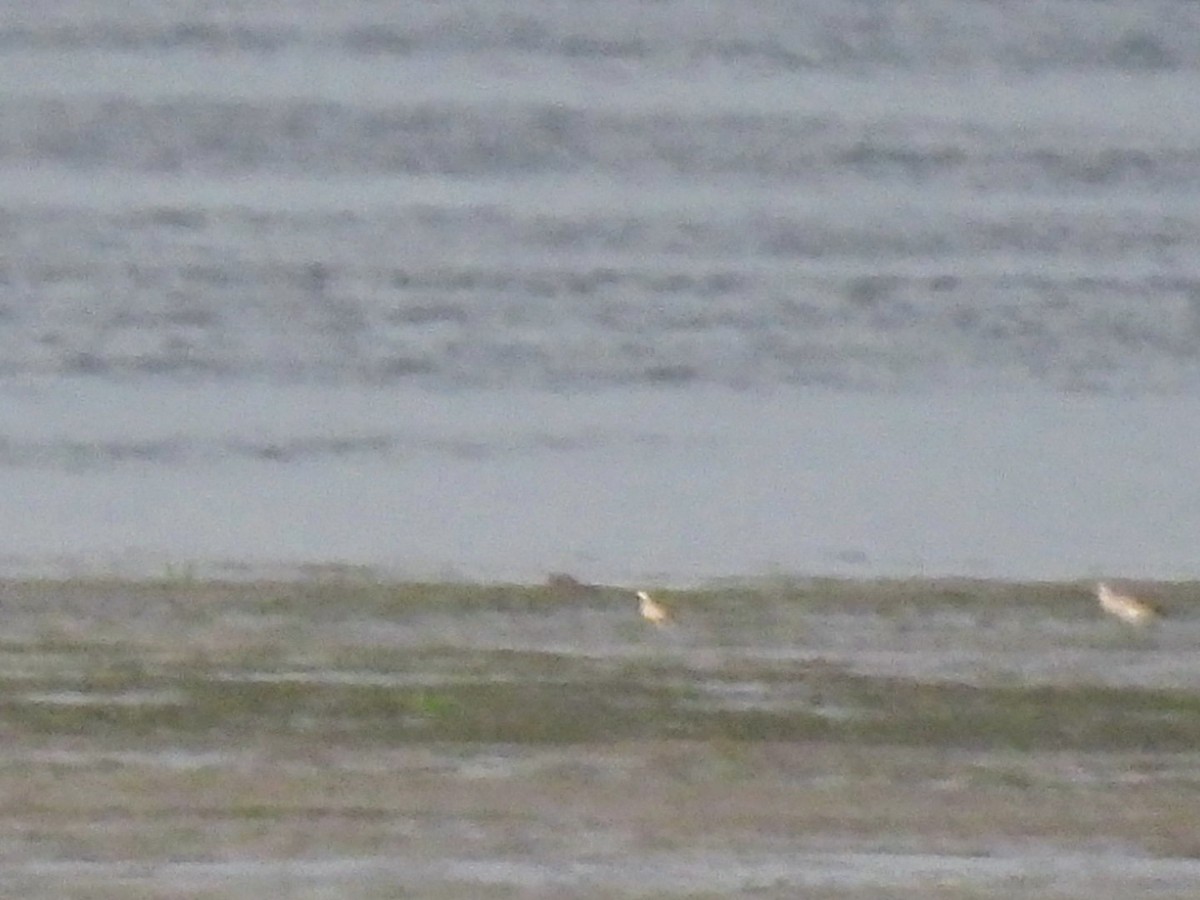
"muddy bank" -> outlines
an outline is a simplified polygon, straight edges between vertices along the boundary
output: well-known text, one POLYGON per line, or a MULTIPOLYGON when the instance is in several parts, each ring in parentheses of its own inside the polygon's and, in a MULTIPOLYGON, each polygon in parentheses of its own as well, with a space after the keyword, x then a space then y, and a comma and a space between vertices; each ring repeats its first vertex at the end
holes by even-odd
POLYGON ((1200 667, 1194 585, 1145 585, 1170 613, 1158 628, 1133 632, 1101 618, 1084 584, 785 581, 664 594, 677 623, 659 630, 640 621, 628 591, 551 586, 392 584, 346 574, 295 583, 28 581, 0 583, 1 642, 0 891, 6 896, 256 897, 268 884, 282 896, 374 896, 693 897, 733 895, 863 897, 1186 897, 1200 889, 1200 667))

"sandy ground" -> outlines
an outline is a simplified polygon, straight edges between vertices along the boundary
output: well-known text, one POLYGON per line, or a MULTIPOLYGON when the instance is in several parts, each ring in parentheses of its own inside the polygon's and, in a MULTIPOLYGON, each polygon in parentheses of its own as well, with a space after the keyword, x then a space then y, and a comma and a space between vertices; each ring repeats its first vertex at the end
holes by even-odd
POLYGON ((638 621, 630 593, 609 588, 383 584, 345 573, 289 583, 137 582, 8 582, 0 585, 6 633, 1 646, 0 897, 495 897, 1182 898, 1200 895, 1200 628, 1193 585, 1144 585, 1170 614, 1157 628, 1133 632, 1101 618, 1084 585, 969 582, 780 582, 665 595, 677 624, 657 630, 638 621))

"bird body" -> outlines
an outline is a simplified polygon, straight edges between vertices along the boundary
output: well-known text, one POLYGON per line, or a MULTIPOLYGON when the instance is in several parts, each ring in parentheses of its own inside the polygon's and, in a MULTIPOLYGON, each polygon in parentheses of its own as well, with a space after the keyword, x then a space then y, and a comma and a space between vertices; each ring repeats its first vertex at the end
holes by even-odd
POLYGON ((1107 584, 1101 582, 1096 585, 1096 595, 1100 605, 1104 611, 1128 624, 1140 626, 1158 619, 1162 614, 1160 609, 1154 604, 1139 598, 1112 590, 1107 584))
POLYGON ((639 611, 643 618, 652 624, 661 626, 669 623, 672 617, 670 612, 663 604, 653 599, 645 590, 640 590, 635 593, 639 601, 639 611))

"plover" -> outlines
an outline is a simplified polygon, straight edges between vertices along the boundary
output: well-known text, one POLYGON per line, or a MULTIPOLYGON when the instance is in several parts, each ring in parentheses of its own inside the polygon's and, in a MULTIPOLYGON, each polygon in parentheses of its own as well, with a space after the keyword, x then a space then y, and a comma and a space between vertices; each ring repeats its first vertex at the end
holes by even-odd
POLYGON ((1156 620, 1162 616, 1162 610, 1151 602, 1112 590, 1106 583, 1101 582, 1096 585, 1095 592, 1100 605, 1104 611, 1128 624, 1140 626, 1156 620))
POLYGON ((645 590, 640 590, 635 593, 639 601, 639 611, 643 618, 653 624, 661 626, 670 622, 672 617, 670 612, 664 605, 653 599, 645 590))

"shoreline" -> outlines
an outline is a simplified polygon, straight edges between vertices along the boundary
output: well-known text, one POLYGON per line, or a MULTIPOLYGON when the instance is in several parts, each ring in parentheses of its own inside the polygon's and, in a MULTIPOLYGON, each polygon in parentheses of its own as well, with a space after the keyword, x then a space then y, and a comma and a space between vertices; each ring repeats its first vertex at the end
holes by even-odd
POLYGON ((486 577, 453 572, 407 572, 366 564, 326 562, 262 564, 238 562, 189 562, 139 566, 121 565, 13 564, 0 560, 0 585, 32 584, 158 586, 300 586, 321 583, 398 588, 419 585, 461 589, 514 588, 569 596, 574 590, 602 592, 632 592, 643 588, 683 594, 708 594, 725 591, 770 594, 824 586, 860 587, 873 590, 905 585, 908 589, 924 586, 936 591, 958 586, 1013 590, 1025 588, 1091 591, 1100 581, 1175 594, 1192 590, 1200 599, 1200 577, 1128 577, 1118 573, 1055 577, 994 576, 956 573, 894 573, 784 572, 715 576, 691 582, 662 579, 584 579, 566 570, 546 569, 542 575, 527 577, 486 577))

